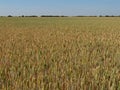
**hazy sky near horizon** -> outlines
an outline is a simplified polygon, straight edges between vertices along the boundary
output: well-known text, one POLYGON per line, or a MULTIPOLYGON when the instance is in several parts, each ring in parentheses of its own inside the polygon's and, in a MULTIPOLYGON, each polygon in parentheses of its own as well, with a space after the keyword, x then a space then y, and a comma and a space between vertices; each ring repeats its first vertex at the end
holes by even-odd
POLYGON ((5 16, 8 15, 70 15, 68 16, 77 15, 120 15, 120 0, 0 0, 0 16, 5 15, 5 16))

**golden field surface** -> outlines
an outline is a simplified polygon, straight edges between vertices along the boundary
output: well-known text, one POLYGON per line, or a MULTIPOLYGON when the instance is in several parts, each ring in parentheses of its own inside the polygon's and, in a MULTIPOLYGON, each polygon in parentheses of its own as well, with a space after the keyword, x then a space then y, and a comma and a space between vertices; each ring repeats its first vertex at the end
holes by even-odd
POLYGON ((26 17, 28 18, 13 17, 9 18, 5 17, 1 17, 0 20, 0 90, 120 90, 120 17, 100 17, 102 18, 96 17, 77 17, 49 18, 45 17, 45 18, 38 17, 32 18, 26 17))

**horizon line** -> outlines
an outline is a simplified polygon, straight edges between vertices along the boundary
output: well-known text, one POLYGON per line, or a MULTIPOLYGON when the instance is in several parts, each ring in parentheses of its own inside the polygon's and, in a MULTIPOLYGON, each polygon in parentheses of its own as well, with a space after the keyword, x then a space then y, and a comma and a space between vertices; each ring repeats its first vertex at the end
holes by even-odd
POLYGON ((0 15, 0 17, 120 17, 120 15, 75 15, 71 16, 67 15, 0 15))

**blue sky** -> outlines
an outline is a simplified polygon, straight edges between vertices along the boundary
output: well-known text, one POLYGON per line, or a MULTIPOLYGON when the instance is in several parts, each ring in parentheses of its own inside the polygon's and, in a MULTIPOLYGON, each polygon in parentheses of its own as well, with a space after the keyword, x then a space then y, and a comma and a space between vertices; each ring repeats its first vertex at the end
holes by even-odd
POLYGON ((0 16, 5 15, 70 15, 68 16, 77 15, 120 15, 120 0, 0 0, 0 16))

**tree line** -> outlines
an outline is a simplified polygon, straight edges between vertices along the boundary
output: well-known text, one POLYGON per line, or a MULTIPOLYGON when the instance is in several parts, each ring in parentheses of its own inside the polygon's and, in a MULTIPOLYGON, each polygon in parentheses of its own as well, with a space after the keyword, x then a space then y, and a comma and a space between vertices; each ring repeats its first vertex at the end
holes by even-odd
MULTIPOLYGON (((40 15, 42 16, 33 15, 25 16, 27 15, 15 16, 9 15, 6 17, 70 17, 70 16, 58 15, 40 15)), ((89 16, 80 15, 76 16, 71 16, 72 17, 120 17, 120 15, 105 15, 93 16, 89 16)), ((0 17, 4 17, 6 16, 2 16, 0 17)))
MULTIPOLYGON (((69 16, 60 15, 62 16, 56 15, 43 15, 39 16, 35 15, 25 16, 26 15, 22 15, 20 16, 16 16, 19 17, 67 17, 69 16)), ((6 17, 13 17, 15 16, 9 15, 6 17)))

